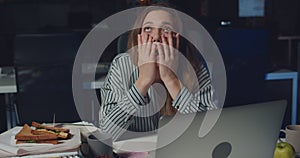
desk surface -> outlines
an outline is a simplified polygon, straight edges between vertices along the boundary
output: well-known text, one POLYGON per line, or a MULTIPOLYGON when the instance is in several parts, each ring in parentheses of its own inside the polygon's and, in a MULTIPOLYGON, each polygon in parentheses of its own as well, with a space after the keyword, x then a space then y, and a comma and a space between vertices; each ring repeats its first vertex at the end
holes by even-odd
POLYGON ((17 92, 17 88, 16 83, 15 75, 12 75, 0 74, 0 93, 15 93, 17 92))
POLYGON ((280 36, 279 35, 278 40, 300 40, 300 36, 280 36))
MULTIPOLYGON (((116 142, 113 143, 114 148, 117 149, 121 147, 122 146, 128 146, 140 150, 137 148, 143 149, 145 146, 142 145, 148 144, 152 145, 157 142, 157 135, 150 135, 152 136, 148 136, 142 137, 129 139, 116 142)), ((83 144, 86 143, 86 137, 92 132, 96 130, 97 130, 97 128, 93 126, 82 126, 74 125, 70 124, 63 127, 70 128, 75 128, 75 127, 80 129, 81 137, 82 137, 81 139, 83 144)), ((155 149, 154 151, 150 151, 148 154, 144 152, 132 152, 133 155, 137 154, 141 155, 143 155, 139 157, 148 158, 154 158, 156 153, 155 154, 155 149)), ((131 154, 124 154, 121 150, 121 153, 119 153, 120 155, 124 156, 128 156, 131 154)), ((5 134, 9 133, 10 130, 0 134, 0 136, 3 136, 5 134)), ((63 154, 67 154, 71 155, 75 153, 65 153, 63 154)), ((296 156, 296 158, 300 158, 299 156, 296 156)), ((120 152, 120 151, 116 151, 119 152, 120 152)), ((39 157, 38 155, 37 157, 39 157)))
POLYGON ((295 79, 293 78, 297 79, 298 77, 298 72, 290 71, 286 71, 282 70, 280 71, 269 73, 267 73, 265 77, 266 80, 271 80, 286 79, 295 79))

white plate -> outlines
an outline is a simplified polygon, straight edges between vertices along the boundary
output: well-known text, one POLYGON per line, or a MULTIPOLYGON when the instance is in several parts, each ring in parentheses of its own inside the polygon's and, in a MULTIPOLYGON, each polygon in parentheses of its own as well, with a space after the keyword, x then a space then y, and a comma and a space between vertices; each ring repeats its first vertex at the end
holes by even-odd
MULTIPOLYGON (((26 143, 16 144, 17 140, 15 139, 15 135, 22 129, 20 128, 21 129, 17 129, 13 131, 12 132, 13 135, 11 135, 10 144, 13 146, 23 147, 34 146, 52 146, 55 144, 45 143, 26 143)), ((71 141, 69 140, 73 139, 74 135, 71 139, 63 140, 59 140, 59 142, 63 143, 67 141, 71 141)), ((69 132, 72 134, 72 131, 69 132)))

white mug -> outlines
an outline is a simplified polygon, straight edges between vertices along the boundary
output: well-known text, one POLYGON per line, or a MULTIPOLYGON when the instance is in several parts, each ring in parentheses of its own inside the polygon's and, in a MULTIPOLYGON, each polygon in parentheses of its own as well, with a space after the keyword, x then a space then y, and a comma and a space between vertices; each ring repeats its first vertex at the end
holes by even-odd
POLYGON ((286 137, 286 142, 290 143, 294 148, 296 152, 296 153, 300 153, 300 125, 287 125, 285 129, 286 130, 279 130, 284 133, 285 133, 286 137))

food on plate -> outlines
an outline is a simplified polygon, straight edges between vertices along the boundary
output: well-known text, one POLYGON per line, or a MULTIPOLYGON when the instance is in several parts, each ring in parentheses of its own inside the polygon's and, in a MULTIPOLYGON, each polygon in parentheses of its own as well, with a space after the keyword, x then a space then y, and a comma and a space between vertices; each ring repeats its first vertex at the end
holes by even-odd
POLYGON ((70 130, 65 128, 51 127, 40 124, 36 122, 32 122, 32 126, 36 128, 34 131, 29 125, 25 124, 21 130, 16 134, 15 139, 17 140, 16 143, 16 144, 27 143, 41 143, 54 144, 58 144, 59 142, 59 140, 72 138, 71 137, 70 130))
POLYGON ((16 134, 15 139, 17 140, 16 143, 16 144, 27 143, 43 143, 58 144, 58 138, 56 134, 52 134, 50 133, 37 135, 32 133, 33 130, 26 124, 25 124, 19 133, 16 134))
POLYGON ((45 134, 50 133, 55 134, 59 137, 58 138, 66 139, 70 137, 71 137, 70 130, 66 128, 62 128, 46 126, 38 123, 36 122, 32 122, 32 126, 37 128, 33 132, 33 134, 45 134))

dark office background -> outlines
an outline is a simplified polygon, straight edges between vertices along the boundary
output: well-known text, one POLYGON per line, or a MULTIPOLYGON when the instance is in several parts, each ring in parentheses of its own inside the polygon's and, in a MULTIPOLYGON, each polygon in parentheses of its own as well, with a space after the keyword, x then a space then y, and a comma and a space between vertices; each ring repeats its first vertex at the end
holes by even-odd
MULTIPOLYGON (((64 33, 76 33, 84 36, 93 26, 109 16, 120 11, 136 6, 142 5, 146 5, 150 0, 63 0, 0 0, 0 66, 14 66, 14 39, 16 35, 23 34, 41 34, 64 33)), ((180 10, 188 14, 200 22, 209 32, 213 36, 217 29, 221 27, 246 28, 256 28, 269 30, 270 34, 270 41, 266 66, 264 71, 268 72, 284 68, 295 70, 299 72, 297 60, 297 42, 293 43, 293 57, 291 63, 288 63, 287 50, 287 45, 286 41, 277 41, 278 35, 300 35, 300 0, 289 0, 285 1, 279 0, 265 0, 264 17, 238 17, 238 0, 169 0, 169 2, 175 5, 180 10), (225 26, 220 25, 221 21, 226 22, 230 22, 230 24, 225 26)), ((267 94, 266 97, 288 98, 291 96, 290 91, 290 83, 282 82, 272 83, 266 86, 268 90, 276 91, 276 94, 267 94), (274 86, 282 86, 280 88, 273 90, 274 86)), ((0 132, 6 130, 5 111, 5 106, 0 106, 0 132)), ((4 105, 4 95, 0 94, 0 104, 4 105)), ((116 47, 109 47, 110 51, 115 51, 116 47)))
MULTIPOLYGON (((96 24, 105 18, 119 11, 135 6, 140 5, 138 0, 112 0, 108 1, 92 0, 0 0, 0 30, 1 52, 0 65, 12 65, 13 61, 13 39, 16 34, 35 33, 50 33, 73 32, 79 32, 83 33, 87 32, 96 24)), ((211 34, 220 26, 220 21, 231 21, 231 27, 251 27, 256 28, 260 27, 269 29, 274 37, 274 39, 279 35, 300 35, 300 1, 296 0, 281 1, 279 0, 265 0, 265 17, 254 17, 247 18, 238 16, 238 0, 190 0, 186 1, 176 0, 168 0, 172 3, 176 5, 178 9, 190 15, 202 23, 211 34)), ((271 48, 270 61, 269 66, 273 66, 290 67, 296 70, 296 59, 295 57, 290 65, 286 63, 287 59, 286 53, 281 53, 286 51, 287 47, 286 41, 279 41, 274 40, 271 48)), ((140 3, 144 3, 150 0, 145 0, 140 3)))

